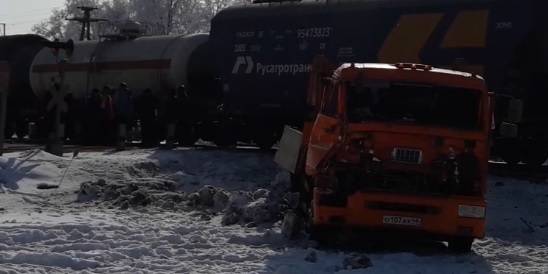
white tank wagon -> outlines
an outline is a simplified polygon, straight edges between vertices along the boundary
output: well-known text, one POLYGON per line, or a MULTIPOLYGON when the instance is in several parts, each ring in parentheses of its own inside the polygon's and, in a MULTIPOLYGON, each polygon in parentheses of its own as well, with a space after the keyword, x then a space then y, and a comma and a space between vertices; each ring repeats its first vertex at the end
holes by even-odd
POLYGON ((58 79, 60 69, 59 60, 66 60, 66 64, 62 66, 65 76, 65 84, 75 98, 82 98, 88 95, 94 88, 101 89, 105 86, 117 87, 120 82, 126 82, 131 89, 138 93, 147 88, 151 89, 160 96, 170 90, 188 82, 189 62, 194 51, 208 40, 208 34, 196 34, 185 36, 158 36, 144 37, 128 40, 85 41, 75 43, 72 52, 60 51, 56 57, 55 50, 45 48, 39 52, 32 63, 30 80, 32 89, 37 96, 43 98, 46 93, 52 86, 52 79, 58 79))

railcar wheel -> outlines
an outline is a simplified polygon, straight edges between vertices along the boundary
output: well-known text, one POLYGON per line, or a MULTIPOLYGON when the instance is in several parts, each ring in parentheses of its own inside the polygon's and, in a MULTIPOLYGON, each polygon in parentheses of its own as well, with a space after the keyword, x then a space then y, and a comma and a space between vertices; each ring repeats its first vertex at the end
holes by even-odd
POLYGON ((253 130, 255 131, 255 136, 253 139, 254 143, 262 150, 270 150, 275 143, 277 142, 280 137, 280 134, 275 130, 271 128, 263 127, 257 127, 253 130))
POLYGON ((474 240, 473 238, 465 237, 459 237, 448 241, 448 247, 450 251, 457 253, 467 253, 471 251, 472 245, 474 240))
POLYGON ((502 155, 501 156, 502 158, 507 164, 512 165, 517 165, 521 160, 519 153, 515 153, 509 152, 502 155))
POLYGON ((499 152, 500 157, 509 165, 514 165, 518 164, 521 160, 521 155, 522 155, 520 147, 522 147, 518 144, 511 144, 507 144, 501 145, 499 152))
POLYGON ((239 128, 233 123, 231 119, 227 119, 220 121, 214 125, 214 131, 213 142, 219 147, 223 148, 227 148, 236 147, 238 139, 239 133, 239 128))
POLYGON ((185 127, 185 129, 178 132, 177 137, 179 146, 192 146, 197 142, 199 138, 197 134, 196 129, 193 127, 185 127))
POLYGON ((13 127, 12 127, 8 125, 5 126, 4 136, 5 140, 11 140, 12 137, 14 133, 14 131, 13 127))
POLYGON ((29 133, 29 126, 27 122, 23 121, 19 121, 16 125, 16 131, 17 139, 20 141, 24 139, 24 137, 28 135, 29 133))
POLYGON ((275 136, 266 136, 262 138, 255 140, 256 145, 262 150, 270 150, 272 147, 277 141, 275 136))
POLYGON ((522 158, 525 163, 531 166, 536 167, 542 166, 548 157, 548 151, 546 150, 542 144, 529 144, 525 150, 522 158))
POLYGON ((226 133, 222 134, 217 133, 215 137, 214 143, 219 147, 223 148, 227 148, 236 147, 237 143, 237 139, 236 138, 233 134, 229 132, 224 132, 226 133))
POLYGON ((536 152, 532 152, 527 154, 524 158, 525 163, 531 166, 533 166, 538 167, 543 165, 546 161, 548 155, 547 154, 545 151, 538 151, 536 152))

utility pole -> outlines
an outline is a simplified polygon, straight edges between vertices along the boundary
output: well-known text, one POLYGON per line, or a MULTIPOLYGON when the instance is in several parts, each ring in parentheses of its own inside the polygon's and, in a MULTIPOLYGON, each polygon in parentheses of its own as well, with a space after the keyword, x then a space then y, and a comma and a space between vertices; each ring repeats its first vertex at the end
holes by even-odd
POLYGON ((0 23, 0 27, 1 26, 3 31, 2 32, 2 36, 6 36, 6 23, 0 23))
POLYGON ((48 103, 47 108, 48 112, 52 112, 54 123, 50 130, 48 142, 46 146, 46 151, 50 153, 58 156, 62 156, 63 154, 64 125, 61 120, 61 115, 67 111, 67 105, 64 100, 66 92, 68 88, 65 83, 66 60, 61 60, 58 62, 59 72, 59 82, 54 82, 52 90, 52 99, 48 103))
MULTIPOLYGON (((0 62, 0 156, 3 154, 5 137, 5 129, 7 101, 9 84, 10 74, 10 65, 6 62, 0 62)), ((12 136, 7 136, 10 137, 12 136)))
POLYGON ((86 38, 88 39, 86 40, 91 40, 91 23, 94 22, 108 21, 107 19, 99 18, 92 18, 91 16, 91 12, 98 9, 99 8, 93 7, 83 6, 79 6, 78 9, 82 10, 84 14, 83 15, 82 17, 77 17, 67 18, 66 20, 72 21, 76 21, 82 24, 81 32, 80 37, 80 41, 82 41, 86 38))

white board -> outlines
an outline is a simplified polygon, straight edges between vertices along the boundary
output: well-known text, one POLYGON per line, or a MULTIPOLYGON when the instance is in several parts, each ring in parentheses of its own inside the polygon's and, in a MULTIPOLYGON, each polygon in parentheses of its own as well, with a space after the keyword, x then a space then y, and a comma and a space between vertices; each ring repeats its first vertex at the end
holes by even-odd
POLYGON ((274 161, 282 168, 292 173, 295 173, 302 143, 303 136, 301 132, 288 126, 285 126, 283 135, 281 139, 278 151, 276 152, 274 161))

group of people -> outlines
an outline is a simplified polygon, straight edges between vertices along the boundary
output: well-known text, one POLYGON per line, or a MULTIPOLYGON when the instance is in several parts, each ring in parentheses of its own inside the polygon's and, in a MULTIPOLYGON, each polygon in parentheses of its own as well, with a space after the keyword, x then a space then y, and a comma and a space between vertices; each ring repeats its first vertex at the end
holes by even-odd
MULTIPOLYGON (((77 99, 70 93, 65 96, 65 100, 67 107, 61 119, 65 129, 64 139, 75 143, 90 144, 116 145, 121 149, 129 139, 128 133, 139 126, 141 134, 140 138, 144 146, 150 147, 158 145, 161 140, 166 138, 169 143, 176 137, 174 128, 185 119, 182 114, 188 105, 188 95, 184 85, 172 90, 162 98, 154 93, 149 87, 136 96, 125 82, 121 82, 117 89, 106 86, 101 90, 96 88, 92 90, 90 95, 83 99, 77 99)), ((49 110, 47 120, 51 121, 55 110, 49 110)), ((49 131, 53 130, 52 122, 48 122, 49 131)))

